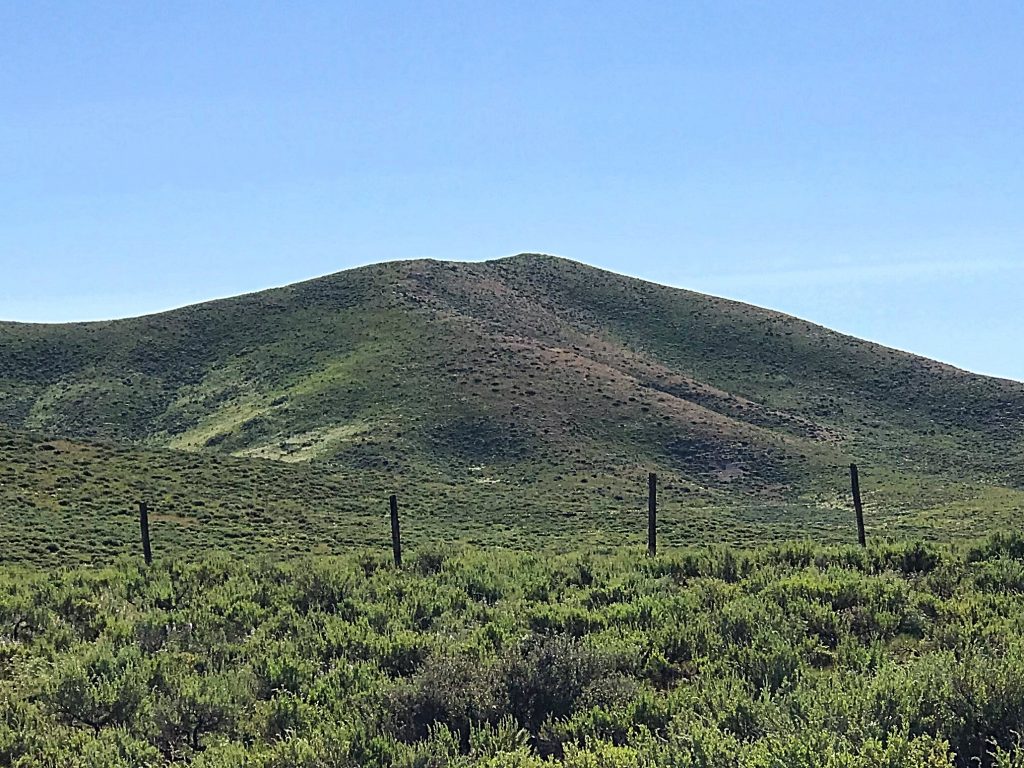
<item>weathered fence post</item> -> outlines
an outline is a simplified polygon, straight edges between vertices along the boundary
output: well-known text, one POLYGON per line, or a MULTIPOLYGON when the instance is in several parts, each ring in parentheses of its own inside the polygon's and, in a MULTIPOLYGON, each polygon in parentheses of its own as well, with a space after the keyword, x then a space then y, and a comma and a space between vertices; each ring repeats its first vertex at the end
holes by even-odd
POLYGON ((139 518, 144 560, 147 565, 152 563, 152 557, 149 532, 148 510, 146 502, 140 501, 138 505, 139 511, 139 518))
POLYGON ((402 567, 400 531, 398 511, 397 496, 393 494, 390 497, 390 514, 393 554, 396 567, 402 567))
POLYGON ((851 484, 858 531, 858 540, 861 547, 866 546, 866 541, 862 502, 860 493, 858 467, 854 462, 850 466, 851 484))
POLYGON ((648 555, 652 557, 656 555, 657 546, 656 542, 657 492, 657 475, 650 472, 648 480, 648 555))

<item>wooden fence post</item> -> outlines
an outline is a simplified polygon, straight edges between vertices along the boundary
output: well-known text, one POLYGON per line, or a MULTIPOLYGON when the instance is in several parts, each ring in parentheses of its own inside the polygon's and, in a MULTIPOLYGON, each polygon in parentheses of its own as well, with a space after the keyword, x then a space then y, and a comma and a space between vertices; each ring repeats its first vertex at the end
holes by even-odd
POLYGON ((145 501, 138 502, 139 514, 139 518, 144 560, 147 565, 152 563, 152 557, 149 530, 148 509, 145 501))
POLYGON ((648 556, 652 557, 656 555, 657 546, 656 542, 657 492, 657 475, 650 472, 648 480, 648 556))
POLYGON ((395 565, 400 568, 402 564, 400 531, 398 511, 397 496, 393 494, 390 497, 390 515, 393 553, 395 565))
POLYGON ((866 541, 862 502, 860 493, 858 467, 854 462, 850 466, 851 485, 858 531, 858 540, 861 547, 866 546, 866 541))

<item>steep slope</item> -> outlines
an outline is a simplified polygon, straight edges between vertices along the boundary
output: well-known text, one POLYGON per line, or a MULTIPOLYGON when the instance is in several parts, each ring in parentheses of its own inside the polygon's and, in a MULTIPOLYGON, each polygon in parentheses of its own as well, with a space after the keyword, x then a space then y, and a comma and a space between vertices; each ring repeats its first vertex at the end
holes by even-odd
POLYGON ((852 458, 864 462, 890 507, 939 503, 951 480, 1019 487, 1024 483, 1024 385, 980 376, 848 337, 778 313, 628 278, 553 257, 528 255, 477 264, 413 261, 371 266, 269 291, 136 319, 55 326, 0 323, 0 421, 16 429, 60 436, 317 464, 328 471, 527 485, 554 491, 570 483, 600 488, 609 498, 622 497, 619 480, 654 468, 686 491, 717 505, 732 499, 838 503, 843 465, 852 458))

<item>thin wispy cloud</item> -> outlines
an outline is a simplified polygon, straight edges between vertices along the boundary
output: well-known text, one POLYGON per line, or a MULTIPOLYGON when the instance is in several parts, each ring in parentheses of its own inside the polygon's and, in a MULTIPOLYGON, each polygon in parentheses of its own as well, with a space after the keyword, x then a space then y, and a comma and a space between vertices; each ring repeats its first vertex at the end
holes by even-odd
POLYGON ((1024 255, 1021 260, 1001 259, 973 259, 930 261, 909 261, 881 264, 848 264, 823 267, 746 272, 741 274, 721 274, 702 277, 700 282, 720 287, 743 288, 757 286, 763 288, 820 287, 855 284, 916 282, 1002 275, 1024 276, 1024 255))

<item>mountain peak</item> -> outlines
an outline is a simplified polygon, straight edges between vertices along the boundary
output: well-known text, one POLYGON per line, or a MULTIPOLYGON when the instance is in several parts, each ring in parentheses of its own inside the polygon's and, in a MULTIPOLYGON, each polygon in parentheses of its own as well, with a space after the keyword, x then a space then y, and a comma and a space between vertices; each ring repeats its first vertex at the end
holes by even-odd
POLYGON ((577 264, 581 263, 564 257, 551 254, 531 252, 523 252, 512 255, 488 260, 484 263, 496 264, 503 263, 526 264, 545 263, 549 264, 559 262, 577 264))

